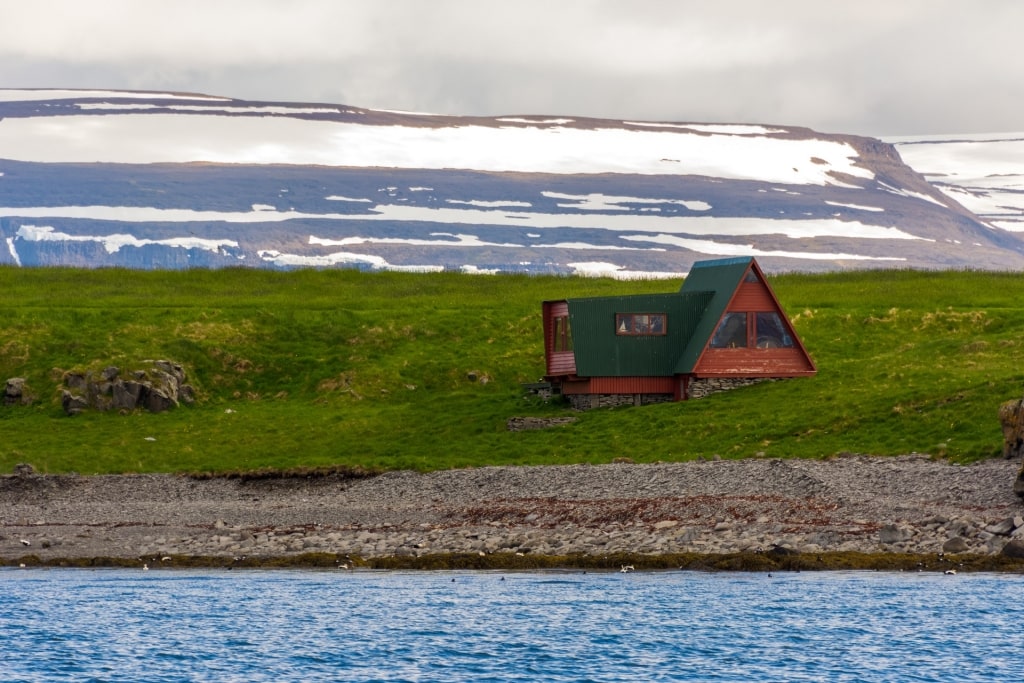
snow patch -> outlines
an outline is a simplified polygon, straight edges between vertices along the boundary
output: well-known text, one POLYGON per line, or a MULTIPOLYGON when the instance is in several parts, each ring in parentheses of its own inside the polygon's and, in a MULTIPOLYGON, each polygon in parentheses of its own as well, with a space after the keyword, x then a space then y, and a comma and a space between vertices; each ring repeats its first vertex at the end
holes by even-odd
POLYGON ((658 235, 654 236, 621 236, 625 240, 650 242, 680 247, 703 254, 722 256, 732 256, 783 257, 810 260, 845 260, 868 261, 906 261, 901 257, 878 257, 839 253, 825 253, 801 252, 782 250, 762 250, 749 245, 722 243, 711 240, 704 240, 684 238, 672 235, 658 235))
POLYGON ((335 201, 351 202, 364 203, 372 203, 372 200, 367 198, 351 198, 343 196, 335 195, 332 195, 325 197, 326 200, 335 201))
POLYGON ((525 245, 513 243, 499 243, 484 241, 475 235, 444 233, 431 233, 432 236, 448 239, 436 239, 432 240, 413 238, 393 238, 363 237, 359 236, 336 239, 322 238, 310 235, 308 244, 323 246, 346 246, 362 244, 400 244, 416 246, 488 247, 521 248, 525 245))
POLYGON ((573 123, 575 119, 565 118, 537 118, 515 117, 501 117, 496 119, 498 122, 506 122, 530 124, 545 125, 561 125, 573 123))
POLYGON ((838 202, 827 200, 826 199, 825 204, 838 207, 867 211, 879 212, 883 212, 886 210, 880 207, 868 206, 838 202))
POLYGON ((856 164, 859 155, 850 144, 833 140, 772 138, 763 136, 701 135, 668 130, 599 129, 465 126, 453 127, 374 126, 358 123, 279 117, 243 117, 212 114, 198 117, 162 113, 99 115, 80 114, 57 117, 6 118, 0 121, 0 146, 6 159, 43 162, 174 163, 202 162, 264 164, 305 164, 362 168, 454 169, 567 174, 608 173, 691 175, 792 184, 845 185, 834 178, 837 173, 870 180, 874 173, 856 164))
POLYGON ((670 128, 688 130, 706 133, 729 135, 767 135, 787 132, 783 129, 769 128, 763 126, 742 124, 696 124, 622 121, 625 125, 664 128, 670 128))
POLYGON ((239 244, 232 240, 215 240, 192 237, 186 238, 172 238, 164 240, 156 240, 140 239, 128 234, 114 234, 102 236, 84 235, 72 235, 55 231, 53 227, 42 226, 22 225, 15 236, 30 242, 59 241, 84 242, 96 242, 102 244, 107 253, 114 254, 124 247, 140 247, 148 245, 156 245, 188 249, 200 249, 216 253, 224 253, 222 248, 229 247, 238 248, 239 244))
POLYGON ((257 255, 264 261, 278 266, 295 267, 326 267, 344 265, 367 265, 376 270, 387 270, 413 272, 439 272, 444 270, 443 266, 423 265, 400 266, 391 264, 381 257, 369 255, 344 252, 340 252, 324 255, 315 255, 311 256, 291 254, 285 254, 275 250, 260 250, 257 255))
POLYGON ((573 270, 574 274, 585 277, 606 277, 621 280, 647 280, 684 278, 688 273, 674 272, 663 272, 631 271, 615 264, 604 262, 579 262, 565 264, 573 270))
POLYGON ((462 200, 448 199, 444 201, 449 204, 462 205, 467 205, 485 208, 518 208, 516 207, 528 208, 533 205, 529 202, 510 200, 462 200))
POLYGON ((20 267, 22 264, 16 249, 14 242, 14 238, 10 237, 6 237, 6 241, 8 248, 8 250, 15 264, 20 267))
MULTIPOLYGON (((646 198, 623 196, 610 196, 597 193, 593 193, 586 195, 575 195, 543 191, 542 195, 549 198, 570 200, 571 204, 557 204, 561 208, 571 208, 596 211, 601 210, 631 211, 631 207, 620 205, 625 203, 634 204, 672 204, 681 205, 692 211, 706 211, 712 209, 711 205, 704 201, 646 198)), ((640 211, 656 211, 661 210, 656 208, 641 208, 640 211)))
POLYGON ((467 264, 460 267, 460 272, 467 274, 488 275, 494 275, 502 273, 501 269, 490 268, 492 269, 481 268, 467 264))
POLYGON ((77 108, 84 111, 98 110, 111 111, 130 111, 159 109, 185 112, 208 113, 275 115, 321 114, 359 114, 363 113, 352 110, 345 110, 334 107, 301 107, 242 105, 222 105, 218 106, 163 104, 128 104, 103 102, 101 103, 75 103, 77 108))
POLYGON ((226 212, 140 207, 73 206, 69 207, 0 207, 0 215, 30 218, 81 218, 135 222, 203 222, 256 223, 279 222, 298 219, 318 219, 399 222, 424 222, 448 225, 491 225, 528 227, 534 230, 549 228, 583 228, 616 231, 700 235, 782 235, 795 239, 831 236, 871 239, 931 240, 907 233, 897 228, 836 219, 771 219, 746 217, 681 216, 641 214, 557 214, 534 212, 491 211, 475 208, 469 209, 391 204, 376 204, 365 212, 344 214, 265 210, 245 212, 226 212))

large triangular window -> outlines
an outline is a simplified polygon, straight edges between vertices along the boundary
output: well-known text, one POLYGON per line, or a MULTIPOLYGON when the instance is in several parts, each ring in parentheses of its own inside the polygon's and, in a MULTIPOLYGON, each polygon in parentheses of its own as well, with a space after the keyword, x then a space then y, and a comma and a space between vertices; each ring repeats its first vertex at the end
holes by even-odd
POLYGON ((710 348, 746 348, 755 347, 760 349, 781 348, 792 348, 795 342, 779 312, 729 312, 724 315, 709 344, 710 348))

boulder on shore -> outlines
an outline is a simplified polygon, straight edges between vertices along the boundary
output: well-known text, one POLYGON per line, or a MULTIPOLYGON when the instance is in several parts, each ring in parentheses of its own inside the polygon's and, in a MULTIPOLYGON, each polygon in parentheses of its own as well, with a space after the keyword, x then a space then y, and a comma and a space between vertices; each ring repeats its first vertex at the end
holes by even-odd
POLYGON ((1002 403, 999 409, 999 417, 1002 427, 1004 442, 1003 455, 1007 458, 1024 457, 1024 398, 1009 401, 1002 403))
POLYGON ((1024 541, 1017 539, 1015 539, 1008 542, 1002 549, 1001 554, 1006 557, 1015 558, 1024 558, 1024 541))

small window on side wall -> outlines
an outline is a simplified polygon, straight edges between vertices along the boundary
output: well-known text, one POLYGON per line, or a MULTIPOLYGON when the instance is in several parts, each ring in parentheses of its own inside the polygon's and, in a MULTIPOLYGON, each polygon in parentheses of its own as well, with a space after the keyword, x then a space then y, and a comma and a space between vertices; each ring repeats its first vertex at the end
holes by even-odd
POLYGON ((663 313, 616 313, 615 327, 617 335, 634 336, 654 336, 667 334, 667 316, 663 313))
POLYGON ((554 319, 554 329, 553 350, 557 352, 573 351, 572 333, 569 324, 569 317, 567 316, 559 316, 554 319))

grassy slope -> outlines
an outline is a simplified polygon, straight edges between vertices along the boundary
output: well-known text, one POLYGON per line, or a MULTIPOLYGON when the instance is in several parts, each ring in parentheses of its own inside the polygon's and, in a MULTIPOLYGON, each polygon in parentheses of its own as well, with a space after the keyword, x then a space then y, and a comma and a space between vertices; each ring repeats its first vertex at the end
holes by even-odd
POLYGON ((39 399, 32 407, 0 407, 0 473, 23 461, 47 472, 206 471, 339 465, 427 469, 500 464, 607 462, 619 456, 641 461, 690 459, 700 455, 814 457, 845 451, 891 454, 919 451, 968 460, 999 454, 1002 441, 996 410, 1002 401, 1021 396, 1024 280, 1016 274, 881 272, 779 276, 770 281, 820 369, 816 377, 759 385, 698 401, 582 413, 573 425, 511 434, 504 425, 513 415, 574 415, 560 403, 546 404, 524 395, 520 385, 544 374, 539 302, 560 297, 672 291, 678 282, 623 282, 578 278, 298 271, 284 273, 249 270, 171 272, 1 268, 0 378, 25 376, 39 399), (63 416, 56 387, 62 370, 122 367, 150 358, 169 358, 184 364, 201 402, 164 414, 63 416))

